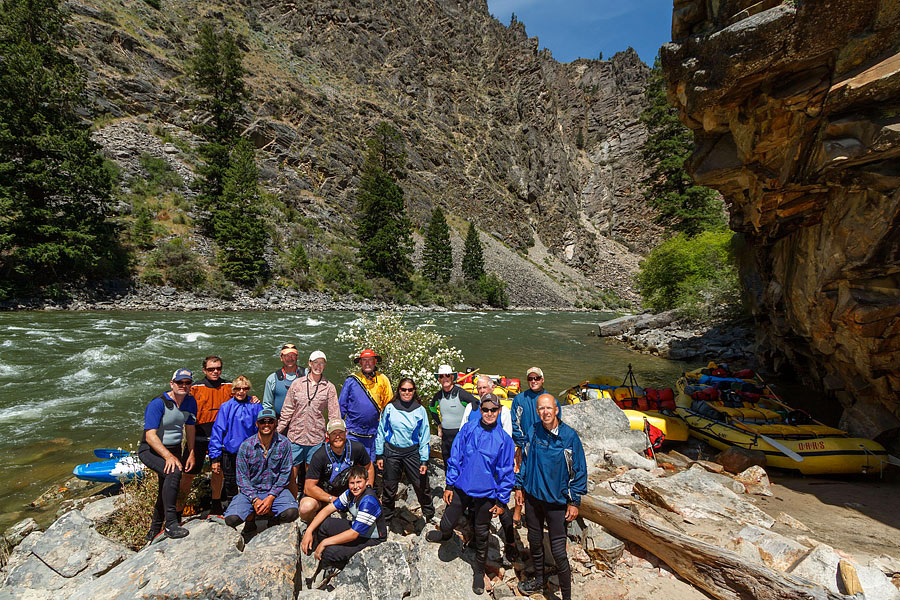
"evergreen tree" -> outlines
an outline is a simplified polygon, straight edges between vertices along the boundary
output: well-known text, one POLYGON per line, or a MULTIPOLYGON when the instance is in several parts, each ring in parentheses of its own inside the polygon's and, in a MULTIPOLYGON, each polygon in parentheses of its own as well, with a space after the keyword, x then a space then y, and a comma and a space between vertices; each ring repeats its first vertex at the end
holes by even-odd
POLYGON ((224 190, 224 178, 229 166, 231 151, 239 136, 238 122, 244 111, 244 101, 249 97, 243 80, 244 72, 240 51, 233 35, 229 30, 218 31, 212 21, 205 21, 199 29, 197 54, 189 64, 191 79, 198 91, 196 105, 208 118, 194 130, 206 141, 199 149, 199 153, 204 162, 198 169, 197 204, 203 214, 202 219, 208 233, 212 232, 214 219, 224 190))
POLYGON ((45 284, 81 276, 93 277, 124 270, 124 255, 118 242, 116 229, 109 220, 113 179, 76 110, 84 102, 84 76, 74 62, 58 50, 71 44, 64 33, 68 17, 60 9, 58 0, 6 0, 0 4, 0 282, 0 294, 22 291, 30 292, 45 284))
POLYGON ((153 244, 153 225, 150 211, 145 205, 141 205, 135 212, 135 220, 132 226, 132 241, 138 247, 144 249, 152 248, 153 244))
POLYGON ((385 277, 399 284, 408 283, 412 269, 411 255, 413 250, 411 233, 412 225, 406 213, 403 192, 393 177, 400 173, 405 160, 402 138, 395 128, 386 123, 380 123, 374 137, 367 141, 368 148, 357 199, 358 207, 362 215, 358 229, 358 236, 361 243, 360 254, 360 265, 371 277, 385 277))
POLYGON ((692 236, 706 230, 719 228, 725 225, 722 202, 715 191, 695 184, 684 169, 684 164, 691 154, 693 143, 692 132, 679 121, 676 108, 668 104, 666 96, 666 84, 658 57, 654 64, 646 94, 649 105, 640 118, 647 126, 650 134, 644 152, 644 157, 652 167, 648 180, 649 187, 648 202, 660 211, 659 222, 674 230, 692 236))
POLYGON ((473 282, 478 281, 484 274, 484 264, 482 246, 474 224, 470 223, 464 246, 464 252, 462 264, 462 269, 466 280, 473 282))
POLYGON ((425 234, 423 258, 423 274, 434 282, 449 282, 451 277, 453 261, 452 254, 452 247, 450 241, 450 231, 441 208, 435 207, 425 234))
POLYGON ((253 147, 250 141, 243 138, 235 147, 230 158, 230 165, 225 175, 221 203, 214 222, 214 236, 220 248, 219 255, 220 268, 227 278, 240 284, 249 285, 263 281, 267 273, 267 264, 264 257, 265 246, 268 238, 262 218, 262 209, 253 147))

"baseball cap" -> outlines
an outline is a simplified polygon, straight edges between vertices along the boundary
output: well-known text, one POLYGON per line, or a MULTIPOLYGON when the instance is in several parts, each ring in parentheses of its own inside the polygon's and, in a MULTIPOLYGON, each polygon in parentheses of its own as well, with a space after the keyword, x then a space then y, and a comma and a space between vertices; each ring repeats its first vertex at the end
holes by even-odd
POLYGON ((296 344, 288 343, 282 346, 280 354, 283 355, 293 353, 299 355, 299 352, 295 345, 296 344))
POLYGON ((534 367, 529 368, 526 373, 526 378, 528 374, 529 375, 533 373, 537 374, 540 378, 544 378, 544 375, 542 371, 539 367, 534 366, 534 367))
POLYGON ((318 359, 321 359, 327 361, 325 353, 320 350, 316 350, 310 354, 308 361, 312 362, 318 359))
POLYGON ((333 419, 329 420, 325 431, 329 434, 337 430, 346 431, 346 427, 345 422, 341 419, 333 419))
POLYGON ((498 407, 501 405, 500 398, 496 395, 492 393, 488 393, 481 397, 480 403, 482 407, 488 404, 492 404, 498 407))
POLYGON ((171 381, 178 381, 186 379, 193 381, 193 377, 192 373, 189 369, 181 368, 176 370, 173 374, 171 381))
POLYGON ((256 418, 257 422, 261 420, 266 418, 277 419, 277 416, 275 410, 271 408, 263 408, 258 414, 256 418))

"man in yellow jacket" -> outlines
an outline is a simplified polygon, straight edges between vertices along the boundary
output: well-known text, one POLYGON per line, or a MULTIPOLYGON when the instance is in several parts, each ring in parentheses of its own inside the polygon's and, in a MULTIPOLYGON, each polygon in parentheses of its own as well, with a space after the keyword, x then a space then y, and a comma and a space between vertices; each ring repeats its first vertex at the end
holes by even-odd
POLYGON ((371 461, 375 460, 375 440, 381 411, 392 398, 391 384, 387 376, 377 371, 377 365, 383 360, 373 349, 365 349, 353 361, 360 366, 360 371, 351 375, 345 380, 339 399, 340 410, 347 427, 347 440, 357 441, 363 444, 369 454, 371 461))

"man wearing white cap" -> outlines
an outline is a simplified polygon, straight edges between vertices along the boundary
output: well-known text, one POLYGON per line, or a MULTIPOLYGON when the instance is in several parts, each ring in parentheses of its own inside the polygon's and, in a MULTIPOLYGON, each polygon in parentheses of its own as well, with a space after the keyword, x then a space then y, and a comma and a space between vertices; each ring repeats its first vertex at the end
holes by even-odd
POLYGON ((438 406, 440 413, 440 423, 438 427, 438 434, 441 438, 442 457, 446 465, 451 455, 453 442, 463 423, 463 416, 467 405, 477 401, 473 395, 456 384, 458 377, 450 365, 439 365, 438 371, 434 375, 442 387, 433 396, 431 400, 431 408, 438 406))
POLYGON ((287 436, 291 443, 293 466, 288 488, 295 496, 304 489, 306 465, 310 457, 310 451, 325 440, 327 418, 340 418, 340 410, 335 386, 322 376, 326 365, 326 356, 321 350, 315 350, 309 357, 308 363, 309 367, 308 374, 295 379, 288 389, 278 422, 278 432, 287 436))

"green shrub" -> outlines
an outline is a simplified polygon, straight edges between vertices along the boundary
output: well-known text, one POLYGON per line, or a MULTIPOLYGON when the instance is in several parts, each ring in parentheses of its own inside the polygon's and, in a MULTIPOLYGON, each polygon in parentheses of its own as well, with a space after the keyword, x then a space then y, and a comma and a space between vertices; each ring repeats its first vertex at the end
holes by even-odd
POLYGON ((156 10, 161 10, 161 0, 144 0, 147 5, 156 10))
POLYGON ((139 278, 141 283, 145 285, 158 286, 164 284, 165 280, 161 271, 154 268, 148 268, 142 272, 139 278))
POLYGON ((221 272, 216 271, 209 276, 207 280, 206 287, 212 296, 222 299, 231 300, 234 298, 235 288, 234 284, 226 279, 221 272))
POLYGON ((476 288, 484 303, 496 308, 501 308, 505 309, 509 304, 509 300, 505 291, 506 285, 499 277, 492 273, 488 273, 479 278, 476 288))
POLYGON ((160 244, 151 254, 149 260, 149 265, 160 270, 165 282, 179 289, 189 289, 201 286, 205 283, 205 275, 196 253, 186 246, 179 237, 160 244))
POLYGON ((678 308, 683 310, 687 316, 698 316, 713 306, 724 304, 740 306, 740 291, 731 240, 733 234, 729 231, 708 231, 691 238, 680 234, 655 248, 641 265, 637 280, 639 289, 645 305, 656 311, 678 308))
POLYGON ((142 171, 147 175, 143 178, 134 178, 130 184, 132 192, 139 197, 154 197, 182 187, 183 182, 180 176, 172 170, 168 163, 163 159, 144 153, 139 158, 142 171))

